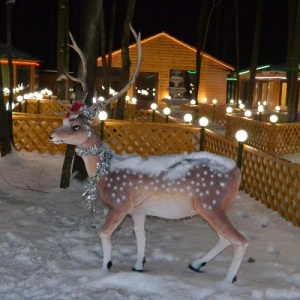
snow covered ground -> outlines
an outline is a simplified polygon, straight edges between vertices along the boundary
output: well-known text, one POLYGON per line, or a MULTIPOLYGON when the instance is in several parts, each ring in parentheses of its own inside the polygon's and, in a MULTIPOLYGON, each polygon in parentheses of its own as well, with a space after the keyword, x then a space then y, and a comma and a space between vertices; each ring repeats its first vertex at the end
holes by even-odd
POLYGON ((250 242, 235 284, 226 284, 223 280, 232 257, 232 249, 228 248, 215 259, 205 266, 203 273, 199 274, 188 269, 188 263, 211 248, 217 240, 215 233, 207 224, 198 217, 175 221, 165 220, 149 217, 146 222, 147 245, 146 249, 147 259, 144 273, 131 272, 136 256, 136 244, 131 218, 127 217, 113 237, 113 268, 109 271, 102 271, 102 248, 98 234, 105 215, 99 202, 99 215, 90 215, 82 198, 83 184, 73 180, 69 189, 59 189, 60 172, 63 160, 62 156, 41 155, 23 152, 0 158, 0 299, 31 299, 78 299, 82 300, 97 299, 117 300, 122 299, 136 300, 141 299, 223 299, 300 299, 300 228, 295 227, 270 210, 241 191, 229 212, 231 220, 250 242))

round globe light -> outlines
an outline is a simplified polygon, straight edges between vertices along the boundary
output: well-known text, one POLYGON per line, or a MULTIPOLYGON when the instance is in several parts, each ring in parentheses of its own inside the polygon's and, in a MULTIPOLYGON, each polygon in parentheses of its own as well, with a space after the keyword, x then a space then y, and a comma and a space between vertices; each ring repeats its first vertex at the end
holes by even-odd
POLYGON ((151 107, 152 110, 156 110, 157 108, 157 104, 156 103, 152 103, 150 107, 151 107))
POLYGON ((226 112, 229 114, 231 114, 233 112, 233 108, 229 106, 229 107, 226 108, 226 112))
POLYGON ((207 126, 209 121, 208 122, 208 118, 204 117, 201 117, 199 120, 199 125, 202 127, 206 127, 207 126))
POLYGON ((17 95, 17 100, 19 103, 23 101, 23 96, 19 95, 18 97, 17 95))
POLYGON ((258 107, 258 111, 261 112, 265 111, 264 110, 264 109, 263 105, 259 105, 258 107))
POLYGON ((230 99, 229 103, 232 104, 234 104, 234 99, 230 99))
POLYGON ((278 116, 276 115, 271 115, 270 117, 270 121, 273 125, 274 124, 278 121, 278 116))
POLYGON ((191 122, 193 118, 191 114, 188 113, 184 115, 184 120, 186 123, 190 123, 191 122))
POLYGON ((252 114, 253 113, 249 110, 246 110, 244 113, 245 117, 250 118, 252 114))
POLYGON ((240 103, 239 106, 239 108, 243 110, 245 107, 246 106, 242 103, 240 103))
POLYGON ((163 112, 165 115, 169 115, 171 112, 171 111, 169 107, 165 107, 163 110, 163 112))
POLYGON ((214 105, 217 104, 217 99, 213 99, 212 102, 214 105))
POLYGON ((242 143, 246 141, 248 137, 248 135, 246 131, 244 130, 238 130, 236 133, 235 138, 236 136, 237 141, 242 143))
POLYGON ((191 105, 196 105, 196 102, 193 98, 190 102, 191 105))
POLYGON ((275 109, 278 113, 280 111, 281 107, 279 105, 275 107, 275 109))
POLYGON ((135 104, 137 103, 137 100, 134 96, 131 100, 132 103, 135 104))
POLYGON ((99 120, 104 121, 107 119, 108 115, 106 111, 101 111, 99 114, 99 120))

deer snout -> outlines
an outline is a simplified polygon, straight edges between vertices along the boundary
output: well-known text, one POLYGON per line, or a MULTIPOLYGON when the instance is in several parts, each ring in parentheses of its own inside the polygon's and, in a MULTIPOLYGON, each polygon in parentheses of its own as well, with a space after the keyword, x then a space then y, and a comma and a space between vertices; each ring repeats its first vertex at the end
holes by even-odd
POLYGON ((49 135, 49 139, 52 143, 56 144, 60 144, 64 142, 62 140, 57 138, 55 132, 55 131, 51 132, 49 135))

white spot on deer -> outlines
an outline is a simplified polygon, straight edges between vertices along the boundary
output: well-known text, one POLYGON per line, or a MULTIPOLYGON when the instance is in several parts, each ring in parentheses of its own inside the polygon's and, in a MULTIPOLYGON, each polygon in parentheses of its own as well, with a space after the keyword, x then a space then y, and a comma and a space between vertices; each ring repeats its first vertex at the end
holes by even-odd
POLYGON ((113 182, 113 178, 110 178, 110 182, 113 182))
POLYGON ((197 172, 196 177, 199 178, 200 176, 199 172, 198 174, 197 172))
POLYGON ((193 181, 191 181, 191 184, 194 185, 196 183, 193 181))
POLYGON ((197 193, 200 191, 198 187, 196 190, 197 193))
POLYGON ((113 189, 116 190, 117 190, 117 186, 114 186, 113 189))
POLYGON ((111 183, 109 183, 108 182, 107 187, 111 187, 111 183))
POLYGON ((189 186, 188 185, 186 189, 189 190, 192 188, 189 186))
POLYGON ((139 174, 139 178, 143 178, 143 175, 141 174, 139 174))
POLYGON ((127 177, 126 173, 125 175, 124 173, 123 178, 126 179, 127 177))
POLYGON ((225 187, 225 183, 223 182, 221 182, 220 185, 221 187, 225 187))
POLYGON ((119 175, 118 177, 117 175, 116 180, 119 181, 120 179, 119 175))
POLYGON ((208 208, 210 210, 212 210, 212 206, 209 205, 208 208))
POLYGON ((143 183, 143 180, 139 180, 138 183, 141 184, 143 183))
POLYGON ((184 191, 181 187, 180 192, 181 193, 184 191))
POLYGON ((123 187, 121 185, 120 190, 121 191, 123 191, 123 187))
POLYGON ((216 195, 219 195, 220 193, 220 191, 218 190, 216 190, 216 195))
POLYGON ((129 186, 132 186, 134 184, 131 182, 129 182, 129 186))
POLYGON ((206 175, 209 173, 206 171, 204 171, 203 174, 206 175))
POLYGON ((208 207, 207 206, 204 202, 203 207, 204 208, 208 207))
POLYGON ((144 186, 144 190, 148 190, 150 188, 148 186, 144 186))
POLYGON ((200 192, 199 196, 200 195, 201 198, 204 194, 203 193, 203 192, 200 192))
POLYGON ((126 182, 122 182, 122 185, 125 186, 128 184, 126 182))
POLYGON ((212 200, 212 204, 214 205, 218 202, 216 200, 212 200))
POLYGON ((173 190, 176 191, 177 191, 177 188, 175 186, 173 190))
POLYGON ((215 184, 214 183, 212 180, 210 183, 211 186, 215 184))
POLYGON ((204 188, 206 185, 205 181, 202 185, 204 188))
POLYGON ((115 195, 117 194, 113 193, 110 195, 114 198, 117 196, 115 195))
POLYGON ((207 190, 205 191, 206 195, 209 195, 210 194, 209 190, 207 190))
POLYGON ((193 196, 193 193, 191 192, 188 194, 191 196, 193 196))

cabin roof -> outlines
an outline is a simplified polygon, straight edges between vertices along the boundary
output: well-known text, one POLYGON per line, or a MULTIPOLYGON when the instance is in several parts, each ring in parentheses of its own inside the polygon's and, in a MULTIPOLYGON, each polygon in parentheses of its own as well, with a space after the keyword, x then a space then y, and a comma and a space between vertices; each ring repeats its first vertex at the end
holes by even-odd
MULTIPOLYGON (((12 56, 14 60, 19 60, 34 61, 38 61, 40 60, 24 52, 13 47, 12 48, 12 56)), ((7 44, 1 43, 0 41, 0 59, 8 59, 7 52, 7 44)))
MULTIPOLYGON (((184 47, 195 53, 197 52, 197 49, 194 47, 190 45, 183 42, 167 33, 163 32, 156 34, 142 40, 141 43, 142 45, 146 43, 150 42, 154 39, 158 38, 163 37, 167 38, 171 40, 175 43, 179 44, 184 47)), ((211 60, 221 65, 227 69, 234 71, 235 68, 232 66, 208 54, 204 52, 202 52, 203 56, 210 60, 211 60)), ((114 56, 120 53, 121 53, 121 49, 120 49, 113 52, 112 51, 112 56, 114 56)), ((136 47, 136 43, 132 44, 128 47, 131 48, 136 47)), ((99 57, 98 60, 101 60, 101 57, 99 57)))

